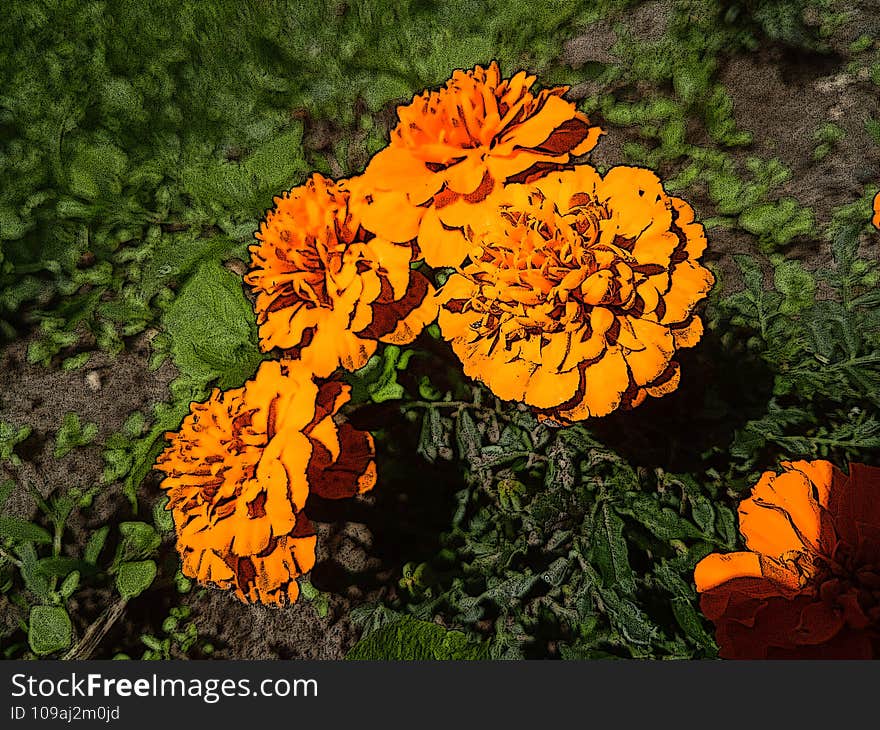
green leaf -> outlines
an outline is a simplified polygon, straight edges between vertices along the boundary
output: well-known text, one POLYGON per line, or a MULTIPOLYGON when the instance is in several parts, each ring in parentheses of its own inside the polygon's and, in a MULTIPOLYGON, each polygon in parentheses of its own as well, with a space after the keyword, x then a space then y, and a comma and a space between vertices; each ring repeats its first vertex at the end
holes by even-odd
POLYGON ((116 561, 128 560, 150 556, 161 544, 161 539, 155 528, 148 523, 134 521, 120 523, 119 528, 121 539, 117 551, 116 561))
POLYGON ((644 495, 633 499, 628 508, 620 507, 619 512, 630 515, 647 528, 659 538, 664 541, 679 539, 702 537, 702 533, 692 524, 675 513, 671 508, 661 506, 656 497, 644 495))
POLYGON ((461 632, 448 630, 434 623, 415 619, 410 617, 403 617, 363 637, 347 654, 346 659, 355 660, 379 660, 388 661, 411 660, 481 660, 489 658, 487 645, 461 632))
POLYGON ((156 502, 153 507, 153 517, 155 525, 160 532, 170 533, 174 531, 175 527, 172 513, 166 507, 170 498, 165 495, 156 502))
POLYGON ((74 571, 85 572, 94 572, 91 566, 87 563, 78 559, 67 556, 50 556, 42 558, 37 561, 37 568, 41 575, 50 578, 64 578, 74 571))
POLYGON ((117 194, 121 191, 123 175, 127 166, 127 156, 121 149, 112 144, 93 145, 81 144, 73 153, 67 171, 68 190, 74 195, 89 201, 95 201, 105 196, 117 194))
POLYGON ((702 494, 696 493, 690 493, 691 511, 694 521, 701 530, 705 533, 712 533, 714 529, 715 511, 710 500, 702 494))
POLYGON ((41 657, 67 648, 71 645, 73 631, 72 622, 64 607, 39 605, 31 608, 28 629, 28 641, 33 652, 41 657))
POLYGON ((0 483, 0 509, 2 509, 15 487, 15 480, 10 479, 0 483))
POLYGON ((8 423, 0 422, 0 462, 8 461, 15 466, 20 465, 21 461, 17 454, 14 451, 15 447, 29 437, 31 433, 31 428, 27 426, 17 428, 8 423))
POLYGON ((785 198, 774 203, 763 203, 752 206, 743 211, 739 218, 739 224, 745 230, 757 236, 760 242, 766 246, 780 247, 789 243, 793 238, 811 233, 814 227, 814 218, 811 210, 800 206, 798 202, 792 198, 785 198))
POLYGON ((626 594, 635 593, 635 582, 633 572, 629 564, 627 544, 623 536, 624 523, 607 501, 603 501, 598 510, 594 523, 591 546, 592 561, 599 571, 606 586, 619 588, 626 594))
POLYGON ((75 592, 79 585, 80 579, 80 572, 75 570, 66 577, 59 588, 59 592, 64 599, 68 598, 75 592))
POLYGON ((241 279, 215 261, 208 261, 200 266, 165 312, 161 321, 171 339, 170 352, 174 363, 183 376, 203 385, 215 382, 222 388, 237 387, 253 375, 262 359, 257 343, 257 335, 253 311, 243 292, 241 279))
POLYGON ((63 424, 56 434, 54 454, 55 458, 62 458, 76 448, 88 445, 95 439, 98 431, 97 424, 89 423, 83 426, 78 415, 73 412, 69 412, 64 415, 63 424))
POLYGON ((779 311, 783 314, 793 315, 807 309, 815 303, 816 282, 812 274, 805 270, 800 261, 794 260, 782 261, 774 270, 774 285, 783 295, 783 301, 779 311))
POLYGON ((143 592, 151 585, 157 574, 157 567, 155 562, 151 560, 124 562, 120 564, 116 576, 116 586, 121 596, 127 599, 135 597, 143 592))
POLYGON ((86 544, 83 555, 83 560, 90 564, 97 564, 100 555, 111 527, 105 525, 92 533, 89 538, 86 544))
POLYGON ((39 544, 51 544, 53 539, 50 533, 43 528, 30 522, 12 516, 0 515, 0 537, 8 539, 14 542, 31 542, 39 544))
POLYGON ((678 596, 672 599, 670 603, 677 623, 684 632, 686 636, 699 646, 713 646, 714 642, 705 629, 696 610, 690 601, 686 598, 678 596))
POLYGON ((17 553, 21 561, 21 575, 27 589, 37 596, 40 600, 48 602, 51 597, 49 583, 46 577, 40 569, 36 550, 32 542, 25 542, 18 546, 17 553))

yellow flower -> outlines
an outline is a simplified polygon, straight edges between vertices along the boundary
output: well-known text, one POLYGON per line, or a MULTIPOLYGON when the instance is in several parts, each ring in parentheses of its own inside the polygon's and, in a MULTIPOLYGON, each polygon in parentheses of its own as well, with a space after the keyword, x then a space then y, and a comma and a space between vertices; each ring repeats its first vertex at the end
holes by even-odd
POLYGON ((286 358, 301 360, 318 377, 328 376, 341 365, 350 371, 362 367, 376 350, 378 341, 400 345, 411 342, 436 315, 432 286, 423 275, 409 268, 414 254, 411 246, 376 237, 364 230, 359 221, 364 202, 350 194, 348 180, 337 183, 315 174, 302 186, 279 198, 256 234, 261 243, 251 246, 252 269, 244 278, 256 293, 256 307, 261 349, 281 348, 286 358))
POLYGON ((569 87, 548 88, 534 94, 529 90, 536 78, 521 71, 510 79, 502 79, 497 62, 485 68, 479 66, 467 71, 457 71, 441 90, 424 92, 407 105, 398 107, 399 123, 392 132, 389 146, 375 155, 360 182, 368 202, 364 214, 365 225, 376 234, 395 241, 417 240, 426 262, 432 266, 456 266, 464 260, 468 246, 461 233, 473 212, 473 205, 484 200, 494 189, 508 182, 525 182, 568 163, 572 157, 586 154, 595 146, 602 131, 571 103, 561 98, 569 87))
POLYGON ((448 279, 439 292, 439 326, 461 360, 466 374, 485 383, 500 399, 522 401, 539 410, 540 415, 564 422, 605 415, 619 407, 635 407, 649 395, 657 397, 676 389, 680 369, 674 359, 676 348, 694 346, 702 335, 702 324, 693 309, 712 287, 714 277, 696 261, 706 246, 704 231, 686 202, 666 195, 658 178, 648 170, 617 166, 602 177, 590 166, 583 165, 524 184, 510 184, 474 208, 466 230, 470 260, 448 279))

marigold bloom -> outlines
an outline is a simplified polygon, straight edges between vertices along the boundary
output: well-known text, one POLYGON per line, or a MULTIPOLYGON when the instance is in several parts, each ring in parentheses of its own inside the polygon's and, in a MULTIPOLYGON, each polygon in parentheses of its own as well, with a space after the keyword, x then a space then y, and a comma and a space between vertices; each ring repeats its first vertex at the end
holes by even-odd
POLYGON ((479 208, 468 230, 470 260, 438 291, 440 328, 463 363, 465 374, 483 382, 502 399, 524 401, 548 417, 565 422, 605 415, 619 407, 635 407, 649 395, 660 396, 678 387, 679 365, 672 359, 677 348, 695 345, 702 335, 702 323, 692 312, 714 283, 711 273, 697 262, 706 245, 704 231, 686 202, 666 195, 657 177, 647 169, 615 167, 603 178, 592 167, 584 165, 525 184, 508 185, 479 208))
POLYGON ((349 193, 348 181, 334 182, 315 173, 305 184, 275 199, 275 208, 269 212, 256 236, 261 242, 250 247, 253 268, 244 279, 254 289, 261 347, 265 352, 278 346, 288 358, 301 360, 319 377, 329 376, 340 364, 349 371, 361 368, 375 351, 379 341, 395 344, 410 343, 435 316, 431 285, 423 275, 409 268, 414 255, 411 245, 395 243, 366 232, 360 223, 360 212, 366 207, 349 193))
POLYGON ((243 387, 222 391, 216 388, 206 402, 193 404, 179 431, 167 434, 169 442, 156 464, 167 475, 160 486, 167 492, 176 527, 184 574, 203 583, 234 589, 242 601, 281 604, 297 600, 297 577, 309 571, 315 563, 316 536, 303 511, 310 492, 329 498, 349 497, 372 488, 376 479, 372 436, 345 424, 337 425, 333 417, 349 397, 349 386, 333 381, 318 385, 301 363, 267 361, 243 387))
POLYGON ((874 198, 873 203, 873 213, 872 222, 875 227, 876 228, 880 229, 880 193, 877 193, 874 198))
POLYGON ((416 237, 427 264, 434 266, 457 266, 464 260, 468 247, 461 233, 472 214, 473 204, 482 201, 497 187, 505 183, 528 181, 569 162, 571 157, 586 154, 594 147, 603 131, 589 123, 588 118, 562 97, 569 87, 529 91, 536 78, 521 71, 510 79, 502 79, 496 61, 487 67, 455 72, 443 88, 416 96, 410 104, 398 107, 399 124, 392 132, 389 146, 374 156, 363 177, 372 192, 365 214, 365 225, 379 235, 399 242, 416 237))
POLYGON ((740 526, 748 552, 709 555, 696 566, 695 578, 703 612, 714 624, 722 658, 874 658, 880 649, 880 469, 851 463, 849 477, 825 461, 782 462, 783 473, 765 472, 749 497, 739 507, 740 526))

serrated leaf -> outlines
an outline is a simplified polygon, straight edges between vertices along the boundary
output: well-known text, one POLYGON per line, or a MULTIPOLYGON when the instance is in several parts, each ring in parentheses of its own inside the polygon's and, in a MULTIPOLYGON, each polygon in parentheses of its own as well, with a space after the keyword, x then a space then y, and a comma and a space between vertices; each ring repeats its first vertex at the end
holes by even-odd
POLYGON ((624 523, 607 501, 602 501, 593 524, 591 547, 592 560, 607 586, 620 588, 625 594, 635 593, 635 582, 633 572, 629 564, 627 544, 623 536, 624 523))
POLYGON ((466 462, 471 462, 478 456, 482 443, 482 439, 475 423, 468 410, 463 408, 458 413, 456 417, 456 440, 460 458, 466 462))
POLYGON ((691 513, 697 526, 705 533, 711 534, 714 530, 715 511, 710 500, 703 495, 698 493, 690 493, 691 513))
POLYGON ((714 646, 714 642, 712 638, 706 631, 701 622, 699 615, 691 602, 685 598, 679 596, 671 600, 672 611, 676 621, 687 637, 699 646, 704 647, 714 646))
POLYGON ((645 495, 633 499, 626 508, 621 507, 620 511, 625 514, 629 514, 662 540, 693 538, 702 537, 702 533, 692 524, 684 519, 669 507, 664 507, 653 497, 645 495))

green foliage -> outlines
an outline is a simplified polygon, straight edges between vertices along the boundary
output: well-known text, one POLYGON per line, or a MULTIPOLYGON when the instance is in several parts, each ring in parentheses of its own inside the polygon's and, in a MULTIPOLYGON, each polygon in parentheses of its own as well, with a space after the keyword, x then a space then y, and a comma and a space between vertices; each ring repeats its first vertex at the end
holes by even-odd
POLYGON ((404 616, 389 623, 362 638, 348 653, 346 658, 350 660, 378 660, 383 661, 406 660, 477 660, 489 658, 487 646, 470 638, 461 632, 448 630, 432 622, 418 620, 404 616))
POLYGON ((876 416, 880 379, 880 310, 876 287, 880 276, 876 260, 857 257, 861 221, 859 207, 845 209, 831 228, 833 264, 819 273, 824 285, 836 293, 834 298, 816 298, 816 277, 794 261, 777 260, 772 288, 764 290, 764 274, 755 259, 743 256, 738 259, 746 289, 723 300, 722 309, 734 327, 748 327, 761 336, 752 346, 775 372, 773 392, 765 415, 746 424, 738 433, 730 449, 748 465, 755 465, 768 445, 788 458, 834 457, 840 463, 861 458, 880 447, 880 423, 876 416), (846 221, 855 212, 855 221, 846 221))
MULTIPOLYGON (((140 641, 146 648, 139 659, 145 660, 166 660, 184 657, 195 648, 199 639, 197 627, 193 620, 191 609, 185 606, 179 606, 170 608, 167 616, 162 622, 160 635, 145 634, 140 637, 140 641)), ((205 655, 212 653, 209 645, 202 644, 200 648, 205 655)), ((115 658, 124 658, 119 655, 115 658)))
POLYGON ((119 593, 122 597, 128 599, 138 596, 151 585, 157 574, 157 567, 155 562, 151 560, 129 561, 120 564, 116 574, 116 586, 119 593))
POLYGON ((719 7, 720 19, 737 31, 739 42, 748 47, 755 48, 761 36, 792 46, 813 49, 823 49, 822 38, 828 34, 837 19, 830 12, 835 0, 720 0, 719 7), (808 22, 809 10, 818 13, 818 22, 808 22))
MULTIPOLYGON (((148 523, 131 521, 119 523, 115 555, 111 561, 102 561, 101 556, 111 529, 107 524, 91 532, 82 546, 67 543, 69 523, 78 513, 89 509, 96 490, 72 489, 56 491, 48 500, 31 491, 41 517, 32 521, 3 514, 0 518, 0 589, 13 616, 17 615, 21 631, 26 637, 26 642, 7 642, 6 657, 49 656, 68 650, 75 655, 80 647, 70 612, 82 599, 79 592, 102 593, 110 599, 115 591, 120 606, 142 594, 152 586, 159 572, 157 557, 161 543, 158 532, 148 523)), ((6 500, 15 483, 7 483, 0 494, 0 505, 6 500)), ((120 615, 107 608, 96 621, 107 621, 109 616, 120 615)))
POLYGON ((4 422, 0 422, 0 462, 7 461, 16 466, 20 465, 21 461, 20 457, 15 452, 15 448, 29 437, 31 433, 31 428, 27 426, 16 427, 10 424, 4 422))
POLYGON ((748 208, 740 215, 739 224, 746 231, 756 236, 764 248, 782 247, 798 236, 803 236, 812 232, 814 224, 812 213, 800 207, 795 199, 785 198, 773 203, 765 203, 748 208))
POLYGON ((32 608, 30 614, 28 634, 28 642, 33 652, 38 655, 47 655, 69 647, 72 640, 72 622, 64 607, 39 605, 32 608))
POLYGON ((74 449, 88 445, 97 437, 98 426, 93 423, 82 424, 78 414, 70 412, 65 414, 62 426, 56 433, 54 456, 61 459, 74 449))
POLYGON ((203 385, 214 384, 223 389, 240 385, 254 373, 261 359, 257 345, 257 333, 252 308, 244 296, 240 278, 210 260, 199 267, 165 312, 162 321, 170 341, 169 349, 172 360, 184 378, 203 385))

